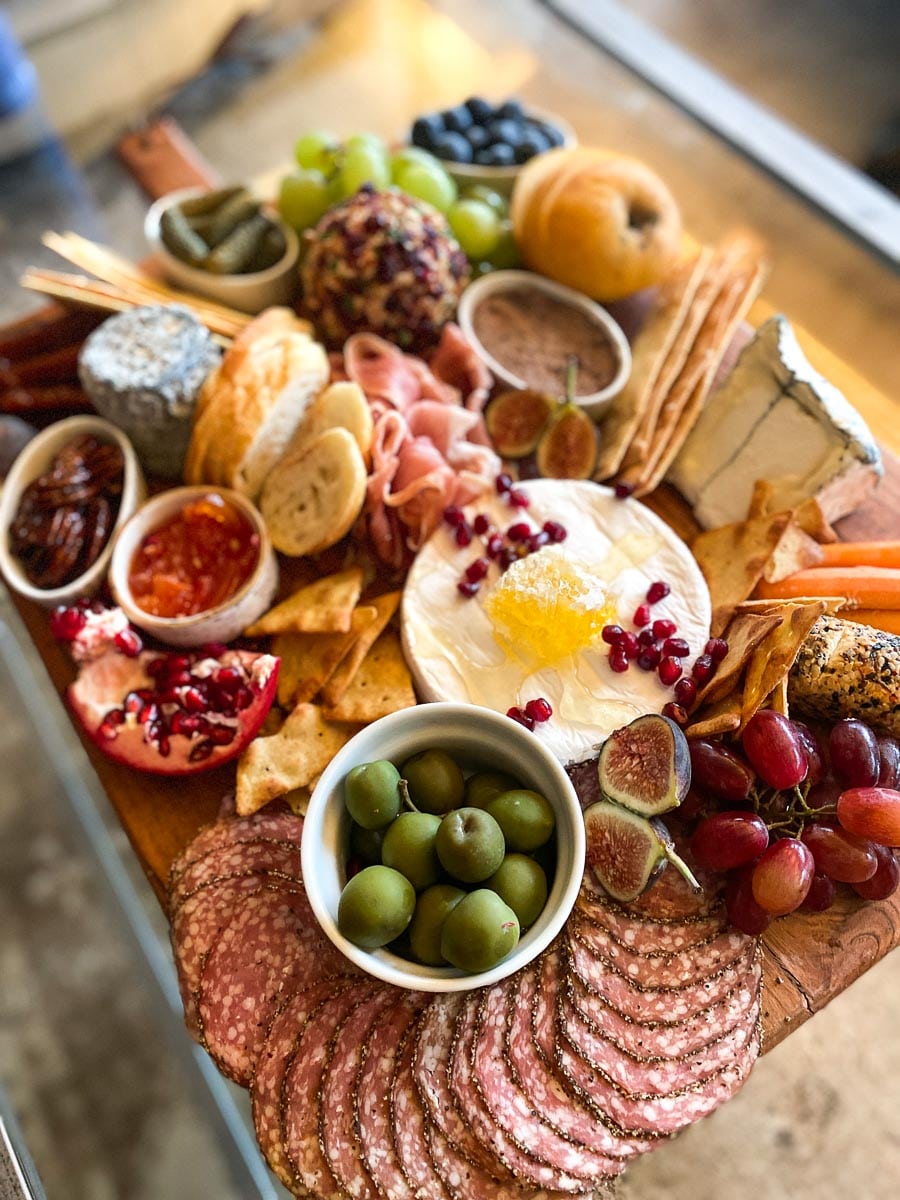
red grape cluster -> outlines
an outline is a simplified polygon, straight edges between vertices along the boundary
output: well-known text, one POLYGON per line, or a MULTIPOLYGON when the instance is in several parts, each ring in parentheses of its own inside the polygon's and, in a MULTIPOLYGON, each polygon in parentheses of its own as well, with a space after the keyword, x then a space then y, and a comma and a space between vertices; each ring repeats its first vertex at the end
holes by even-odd
POLYGON ((774 918, 797 910, 824 911, 834 902, 838 883, 850 884, 863 899, 888 898, 900 885, 900 864, 892 848, 900 846, 900 741, 891 737, 879 737, 859 718, 841 720, 822 738, 807 725, 771 710, 761 710, 746 724, 739 751, 711 738, 690 741, 693 790, 686 807, 700 817, 690 844, 698 866, 727 873, 725 900, 731 923, 748 934, 761 934, 774 918))

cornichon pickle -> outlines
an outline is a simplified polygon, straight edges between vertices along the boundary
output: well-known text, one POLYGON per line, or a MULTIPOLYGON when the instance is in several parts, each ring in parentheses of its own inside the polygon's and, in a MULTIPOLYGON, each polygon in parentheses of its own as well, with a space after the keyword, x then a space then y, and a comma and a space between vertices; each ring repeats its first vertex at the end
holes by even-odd
POLYGON ((281 229, 269 221, 269 227, 264 235, 257 251, 246 268, 247 272, 256 272, 269 269, 281 260, 286 251, 286 240, 281 229))
POLYGON ((209 252, 208 246, 198 233, 192 229, 182 211, 176 205, 163 211, 160 220, 160 236, 167 249, 180 260, 195 267, 201 267, 209 252))
POLYGON ((244 190, 220 206, 210 224, 206 240, 213 250, 243 223, 259 213, 260 201, 244 190))
POLYGON ((246 190, 240 185, 220 188, 181 201, 178 206, 186 217, 206 216, 214 212, 227 201, 246 190))
POLYGON ((220 275, 237 274, 245 272, 256 254, 266 233, 270 223, 264 215, 257 213, 237 226, 208 256, 204 263, 205 269, 214 274, 220 275))

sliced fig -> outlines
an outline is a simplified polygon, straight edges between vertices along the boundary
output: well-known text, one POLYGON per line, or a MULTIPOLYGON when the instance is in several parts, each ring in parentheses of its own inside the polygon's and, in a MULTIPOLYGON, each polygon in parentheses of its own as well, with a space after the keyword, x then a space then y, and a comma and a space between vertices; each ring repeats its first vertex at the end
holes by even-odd
POLYGON ((598 454, 598 430, 588 414, 574 403, 569 402, 560 406, 541 435, 537 449, 537 466, 541 475, 550 478, 583 480, 592 477, 598 454))
POLYGON ((688 742, 678 725, 665 716, 650 713, 611 733, 601 749, 598 764, 599 781, 602 794, 644 817, 655 816, 677 807, 687 795, 691 781, 691 763, 688 742))
POLYGON ((675 852, 673 839, 663 823, 658 819, 642 817, 611 801, 601 800, 589 807, 584 814, 586 838, 586 864, 602 888, 612 897, 622 902, 630 902, 642 895, 666 866, 671 862, 696 891, 701 887, 685 863, 675 852))
POLYGON ((487 430, 497 452, 502 458, 519 459, 532 454, 557 405, 556 399, 546 393, 531 389, 506 391, 497 396, 490 404, 485 415, 487 430))

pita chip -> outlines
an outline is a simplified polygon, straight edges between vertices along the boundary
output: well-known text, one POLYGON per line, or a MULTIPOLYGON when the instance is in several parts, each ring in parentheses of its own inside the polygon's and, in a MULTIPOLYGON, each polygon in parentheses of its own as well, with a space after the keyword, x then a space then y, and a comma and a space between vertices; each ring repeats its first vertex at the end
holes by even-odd
POLYGON ((356 608, 352 614, 350 630, 345 633, 289 633, 277 635, 272 644, 272 653, 280 658, 277 696, 279 705, 283 708, 310 701, 331 677, 334 671, 363 631, 375 621, 378 611, 373 607, 363 605, 356 608))
POLYGON ((363 580, 363 569, 356 566, 319 579, 299 589, 245 630, 247 637, 293 632, 320 633, 350 632, 353 612, 358 602, 363 580))
POLYGON ((355 677, 368 652, 387 626, 398 608, 402 592, 396 591, 378 597, 371 601, 371 606, 375 613, 374 619, 364 628, 348 649, 343 659, 322 689, 322 700, 327 707, 337 705, 355 677))
POLYGON ((323 710, 329 720, 367 723, 416 704, 411 676, 403 655, 399 637, 392 629, 387 629, 374 644, 338 703, 323 710))

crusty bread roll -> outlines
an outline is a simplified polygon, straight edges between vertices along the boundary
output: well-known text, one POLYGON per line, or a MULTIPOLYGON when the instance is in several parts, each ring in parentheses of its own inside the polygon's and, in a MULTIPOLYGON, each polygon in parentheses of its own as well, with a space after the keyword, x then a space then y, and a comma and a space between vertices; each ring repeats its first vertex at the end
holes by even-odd
POLYGON ((309 326, 286 308, 272 308, 247 325, 230 346, 218 368, 210 374, 202 390, 185 466, 186 482, 226 485, 254 499, 258 495, 265 479, 290 442, 308 408, 327 382, 330 369, 324 348, 309 337, 309 326))

